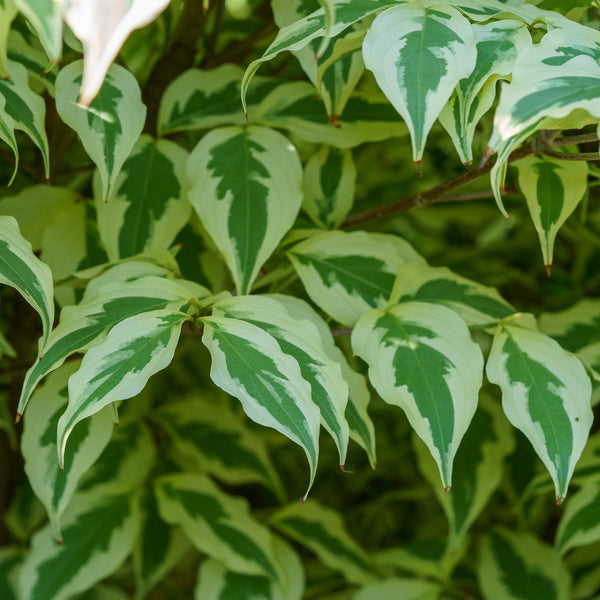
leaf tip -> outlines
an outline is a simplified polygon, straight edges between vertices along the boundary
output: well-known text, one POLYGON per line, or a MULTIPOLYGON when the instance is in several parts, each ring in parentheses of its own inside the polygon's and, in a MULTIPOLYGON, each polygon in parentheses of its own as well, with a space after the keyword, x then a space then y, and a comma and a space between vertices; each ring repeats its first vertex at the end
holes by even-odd
POLYGON ((478 167, 479 169, 483 169, 489 159, 495 152, 490 146, 488 146, 485 151, 483 156, 480 162, 478 167))
POLYGON ((378 463, 376 462, 374 462, 372 466, 373 470, 378 470, 378 463))
POLYGON ((564 502, 565 498, 564 496, 557 496, 556 499, 556 504, 559 505, 560 505, 564 502))
POLYGON ((18 411, 15 417, 15 424, 17 424, 21 421, 22 417, 22 413, 18 411))
POLYGON ((306 495, 302 497, 301 497, 300 501, 300 505, 304 505, 305 504, 307 499, 307 495, 306 495))
POLYGON ((64 542, 62 538, 63 537, 58 537, 60 538, 56 538, 56 543, 61 546, 62 546, 64 542))
POLYGON ((464 162, 463 161, 463 165, 467 170, 470 169, 473 163, 473 162, 472 158, 470 161, 464 162))
POLYGON ((450 492, 452 487, 451 485, 446 485, 448 486, 444 487, 444 492, 446 496, 447 496, 449 492, 450 492))
POLYGON ((551 275, 551 264, 546 264, 545 267, 546 272, 548 277, 552 276, 551 275))
POLYGON ((344 473, 350 474, 354 473, 354 471, 346 469, 344 464, 340 464, 340 470, 344 473))
POLYGON ((419 159, 420 160, 415 160, 413 161, 419 173, 419 177, 423 177, 423 172, 421 168, 420 169, 420 164, 421 160, 419 159))
POLYGON ((342 115, 338 114, 334 114, 332 115, 328 115, 328 122, 334 127, 338 129, 341 128, 341 124, 339 122, 340 116, 342 115))

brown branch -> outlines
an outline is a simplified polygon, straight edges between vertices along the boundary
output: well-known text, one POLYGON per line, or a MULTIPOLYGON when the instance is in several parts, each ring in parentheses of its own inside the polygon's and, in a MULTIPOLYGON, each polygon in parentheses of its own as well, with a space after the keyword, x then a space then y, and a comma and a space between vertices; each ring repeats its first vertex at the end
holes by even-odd
MULTIPOLYGON (((376 220, 415 208, 442 202, 458 201, 471 198, 465 198, 463 194, 451 196, 447 193, 468 184, 489 173, 496 162, 492 160, 470 170, 451 178, 429 190, 406 197, 394 202, 352 215, 346 218, 341 225, 343 229, 376 220)), ((506 161, 510 163, 533 154, 539 154, 547 152, 550 148, 590 142, 597 142, 600 138, 595 134, 584 134, 558 138, 542 135, 531 143, 525 144, 512 152, 506 161)))
POLYGON ((571 161, 588 161, 586 162, 596 161, 600 160, 600 153, 596 152, 588 153, 569 153, 557 151, 550 148, 543 150, 543 154, 560 160, 571 161))

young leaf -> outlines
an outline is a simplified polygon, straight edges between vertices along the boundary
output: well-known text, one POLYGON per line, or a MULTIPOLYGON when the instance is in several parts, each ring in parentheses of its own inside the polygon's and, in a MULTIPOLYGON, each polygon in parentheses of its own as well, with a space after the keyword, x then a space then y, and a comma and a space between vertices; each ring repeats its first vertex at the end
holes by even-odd
POLYGON ((7 49, 7 44, 12 22, 17 14, 17 8, 13 0, 4 0, 0 5, 0 77, 4 79, 8 78, 7 49))
POLYGON ((419 442, 414 444, 420 468, 431 485, 448 519, 449 525, 449 546, 455 548, 461 543, 469 528, 486 506, 502 479, 504 460, 514 450, 514 438, 511 429, 498 405, 485 395, 480 401, 472 422, 463 439, 454 461, 452 493, 446 495, 438 484, 438 470, 423 444, 419 442))
POLYGON ((376 574, 367 554, 349 534, 342 519, 337 512, 322 505, 317 500, 312 500, 303 506, 297 503, 285 507, 276 513, 270 520, 270 524, 277 529, 314 552, 324 564, 336 571, 341 572, 348 582, 356 584, 367 583, 376 578, 376 574))
POLYGON ((387 402, 401 407, 418 436, 425 442, 438 466, 444 489, 452 486, 452 465, 461 440, 468 428, 477 406, 478 393, 482 382, 483 358, 479 346, 471 340, 466 324, 457 314, 444 306, 417 302, 406 302, 385 310, 375 309, 364 315, 354 328, 351 339, 354 352, 369 364, 369 378, 380 396, 387 402))
POLYGON ((127 38, 132 31, 149 23, 166 8, 171 0, 134 0, 125 3, 119 2, 107 6, 105 0, 72 0, 61 3, 64 18, 74 34, 82 42, 84 54, 84 64, 79 103, 87 107, 99 91, 107 71, 127 38))
POLYGON ((57 544, 49 524, 34 535, 30 551, 24 563, 19 578, 21 598, 46 598, 54 600, 66 600, 87 589, 117 570, 131 551, 136 539, 140 525, 140 513, 137 500, 129 493, 125 493, 115 485, 99 494, 92 491, 76 495, 70 503, 63 522, 64 544, 57 544))
POLYGON ((478 566, 478 578, 482 593, 487 600, 546 600, 550 598, 558 600, 567 600, 569 596, 569 575, 561 561, 551 548, 529 534, 517 534, 501 529, 490 531, 481 541, 478 566))
POLYGON ((31 90, 29 86, 27 70, 22 64, 8 60, 10 75, 8 79, 0 79, 0 138, 10 146, 15 156, 15 174, 18 164, 18 150, 13 130, 23 131, 40 150, 44 163, 46 179, 49 177, 49 149, 45 126, 46 107, 43 98, 31 90))
POLYGON ((454 273, 446 267, 433 267, 415 262, 406 265, 399 272, 394 285, 389 302, 391 306, 399 302, 412 301, 428 302, 445 305, 460 315, 469 326, 479 326, 492 323, 510 316, 517 311, 506 301, 502 298, 495 288, 488 287, 454 273))
POLYGON ((454 8, 439 6, 426 8, 413 4, 404 4, 385 10, 377 16, 366 35, 363 45, 363 55, 366 67, 373 72, 379 86, 408 125, 413 145, 413 160, 418 164, 421 159, 429 131, 460 80, 470 75, 476 63, 475 41, 470 23, 454 8))
POLYGON ((256 326, 270 334, 277 342, 284 353, 295 358, 299 365, 302 376, 311 386, 313 402, 317 405, 320 411, 322 424, 334 439, 338 450, 341 467, 345 464, 349 433, 349 428, 344 415, 348 398, 348 386, 342 375, 340 364, 329 357, 327 352, 320 342, 319 332, 314 324, 308 320, 299 320, 288 312, 283 304, 272 298, 261 296, 234 296, 215 303, 213 315, 243 320, 256 326))
POLYGON ((60 470, 56 454, 56 431, 59 418, 67 403, 67 378, 80 367, 78 361, 69 363, 48 378, 47 382, 34 393, 24 427, 21 447, 25 463, 25 471, 34 492, 46 509, 55 538, 61 540, 61 516, 73 495, 80 479, 100 455, 110 439, 113 427, 109 411, 102 411, 89 420, 78 429, 65 456, 64 470, 60 470))
POLYGON ((129 317, 115 325, 110 331, 104 341, 92 347, 83 358, 80 369, 69 380, 69 405, 59 421, 57 438, 60 460, 63 465, 67 440, 76 424, 114 402, 131 398, 139 393, 152 375, 168 366, 172 359, 183 322, 190 319, 189 315, 170 309, 163 309, 129 317))
POLYGON ((501 387, 503 408, 510 422, 525 434, 548 470, 554 483, 558 504, 564 500, 572 473, 587 441, 593 418, 590 402, 591 383, 583 367, 576 357, 565 351, 552 339, 536 331, 507 324, 499 324, 494 339, 486 369, 487 378, 501 387))
POLYGON ((511 20, 501 20, 481 25, 477 24, 472 26, 475 37, 477 56, 475 67, 469 76, 459 81, 455 93, 439 115, 439 120, 451 136, 463 163, 469 164, 473 161, 472 144, 477 124, 482 116, 491 106, 494 100, 497 79, 509 76, 518 56, 532 46, 531 36, 523 22, 511 20))
POLYGON ((246 598, 250 595, 253 600, 301 600, 305 588, 303 566, 297 554, 290 545, 273 535, 272 542, 275 556, 279 564, 282 574, 285 578, 281 583, 263 576, 245 574, 229 570, 219 561, 212 559, 203 560, 198 573, 197 583, 194 594, 195 600, 223 600, 227 598, 246 598))
POLYGON ((293 247, 287 254, 313 302, 335 319, 344 325, 353 326, 364 313, 375 307, 382 308, 386 306, 393 287, 395 276, 406 263, 423 260, 408 243, 397 236, 359 231, 349 233, 337 231, 314 236, 293 247))
POLYGON ((299 211, 302 196, 301 181, 301 165, 295 149, 286 138, 277 132, 263 127, 231 127, 214 130, 201 139, 190 156, 187 167, 188 177, 191 183, 190 200, 215 244, 220 249, 233 276, 238 294, 247 294, 260 269, 293 223, 299 211))
POLYGON ((353 205, 356 170, 351 151, 347 149, 340 149, 324 144, 319 151, 312 155, 305 166, 303 184, 304 195, 302 207, 316 225, 328 229, 336 228, 350 211, 353 205))
POLYGON ((63 308, 59 323, 49 336, 43 348, 43 353, 26 374, 17 411, 22 414, 34 388, 44 376, 56 369, 73 353, 84 350, 101 339, 104 334, 116 324, 132 316, 169 307, 181 308, 189 301, 191 294, 183 287, 174 282, 161 277, 149 276, 131 281, 117 281, 108 283, 86 298, 78 305, 63 308))
POLYGON ((598 520, 597 510, 600 500, 600 482, 593 481, 581 487, 573 496, 566 505, 564 514, 560 521, 556 536, 556 548, 559 554, 564 555, 570 548, 591 544, 600 540, 600 524, 598 520))
POLYGON ((143 129, 147 109, 141 101, 141 92, 136 79, 131 73, 119 65, 113 64, 107 73, 99 93, 87 108, 78 104, 79 87, 82 81, 82 61, 74 61, 59 71, 56 82, 56 109, 63 121, 78 134, 86 151, 99 170, 102 182, 102 199, 106 201, 112 196, 117 176, 143 129))
POLYGON ((47 340, 54 321, 54 307, 52 274, 48 266, 37 258, 34 254, 30 243, 21 236, 17 222, 12 216, 0 216, 0 283, 14 287, 37 312, 41 317, 43 328, 43 334, 39 344, 41 348, 47 340))
POLYGON ((185 166, 188 156, 187 152, 177 144, 166 140, 155 140, 145 135, 140 137, 126 161, 115 182, 113 195, 109 203, 103 202, 100 194, 95 194, 100 235, 107 252, 109 260, 114 261, 157 248, 168 248, 190 217, 191 207, 186 196, 186 183, 185 166))
POLYGON ((519 174, 519 186, 526 199, 529 212, 539 237, 545 266, 549 273, 552 262, 554 242, 557 233, 560 228, 575 209, 583 197, 587 187, 588 167, 586 162, 567 162, 544 156, 529 156, 515 163, 519 174))
POLYGON ((18 9, 31 23, 36 31, 43 46, 51 61, 55 62, 61 57, 62 49, 62 43, 63 23, 60 8, 60 3, 55 0, 15 0, 18 9))
POLYGON ((205 317, 202 341, 212 356, 211 379, 223 390, 239 399, 248 417, 259 424, 274 428, 302 447, 308 459, 310 469, 309 490, 313 481, 317 464, 320 417, 320 410, 313 401, 310 384, 303 378, 301 370, 296 359, 288 354, 284 353, 274 337, 256 326, 241 320, 221 317, 205 317))
POLYGON ((250 515, 247 502, 240 498, 229 496, 219 489, 209 478, 200 474, 181 474, 162 476, 156 480, 155 491, 160 514, 167 523, 181 526, 193 545, 202 552, 220 561, 228 568, 236 572, 252 575, 263 575, 278 581, 283 579, 273 547, 271 534, 268 529, 257 521, 250 515))
POLYGON ((158 423, 167 430, 171 437, 175 453, 182 456, 199 471, 207 473, 230 485, 237 485, 258 482, 271 488, 278 498, 282 498, 284 494, 281 482, 273 466, 263 439, 250 430, 244 422, 243 416, 233 412, 227 405, 212 398, 197 395, 187 400, 167 404, 161 408, 158 414, 158 423))

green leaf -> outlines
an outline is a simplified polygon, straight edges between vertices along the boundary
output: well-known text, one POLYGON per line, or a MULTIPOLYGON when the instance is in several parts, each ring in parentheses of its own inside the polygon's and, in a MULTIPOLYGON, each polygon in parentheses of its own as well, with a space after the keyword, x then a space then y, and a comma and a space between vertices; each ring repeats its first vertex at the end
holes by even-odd
POLYGON ((138 394, 144 387, 150 377, 170 364, 178 341, 181 327, 190 316, 172 309, 163 309, 129 317, 114 326, 103 341, 88 350, 77 373, 69 378, 69 402, 66 410, 59 420, 57 437, 60 461, 63 465, 67 440, 76 424, 114 402, 130 398, 138 394))
POLYGON ((342 115, 335 119, 329 117, 323 103, 317 96, 317 92, 313 86, 305 81, 282 83, 271 91, 253 113, 253 120, 267 126, 286 129, 303 140, 314 143, 324 143, 341 148, 351 148, 367 142, 381 141, 393 137, 404 137, 408 130, 396 111, 379 91, 362 91, 354 93, 348 98, 342 115))
POLYGON ((0 79, 0 138, 10 146, 15 156, 15 174, 17 169, 19 156, 13 130, 23 131, 40 150, 44 163, 46 179, 49 177, 49 149, 45 126, 46 108, 45 103, 41 96, 32 91, 29 86, 27 70, 22 64, 8 60, 10 79, 0 79))
POLYGON ((184 401, 172 402, 162 407, 158 414, 158 423, 167 430, 171 437, 175 453, 185 458, 195 469, 209 474, 230 485, 238 485, 254 482, 258 482, 271 488, 280 500, 284 494, 281 482, 273 466, 263 439, 247 427, 241 415, 236 414, 224 403, 198 394, 184 401))
POLYGON ((272 535, 266 527, 258 522, 250 515, 247 502, 240 498, 230 496, 221 491, 209 478, 200 474, 176 474, 162 477, 156 480, 155 489, 160 515, 167 523, 179 525, 196 548, 211 557, 217 559, 233 571, 250 575, 263 575, 278 581, 283 580, 272 542, 272 535))
MULTIPOLYGON (((239 100, 240 85, 243 74, 243 68, 232 64, 225 64, 210 70, 187 69, 169 85, 162 96, 159 110, 157 128, 160 135, 187 130, 207 129, 227 125, 244 126, 247 122, 239 100)), ((256 106, 278 83, 276 79, 257 77, 247 98, 248 106, 256 106)))
POLYGON ((311 156, 305 167, 303 185, 304 195, 302 207, 316 225, 328 229, 337 228, 350 211, 353 206, 356 171, 351 151, 347 149, 340 149, 327 145, 323 145, 320 150, 311 156))
POLYGON ((55 0, 15 0, 18 9, 30 22, 33 26, 48 56, 53 63, 61 57, 62 49, 62 38, 63 26, 60 3, 55 0))
POLYGON ((143 599, 152 588, 166 576, 181 560, 190 547, 188 540, 180 529, 169 526, 160 516, 154 494, 148 493, 145 498, 143 517, 143 523, 137 543, 134 549, 133 559, 136 579, 136 599, 143 599))
POLYGON ((477 406, 478 393, 482 382, 483 359, 479 346, 471 340, 466 324, 456 313, 442 306, 417 302, 406 302, 385 310, 375 309, 363 316, 354 328, 351 339, 354 352, 369 364, 369 378, 379 395, 387 402, 401 407, 418 436, 425 442, 438 466, 444 489, 452 486, 452 465, 461 440, 468 428, 477 406))
POLYGON ((350 437, 360 445, 366 452, 372 467, 376 468, 375 432, 373 424, 368 414, 367 409, 371 396, 364 377, 351 368, 343 352, 335 343, 330 328, 320 315, 305 301, 297 297, 281 294, 272 294, 268 296, 283 304, 288 312, 296 319, 308 320, 317 327, 322 347, 326 352, 330 359, 340 364, 343 377, 348 386, 349 394, 345 415, 350 431, 350 437))
POLYGON ((304 379, 299 364, 295 358, 283 352, 275 338, 265 331, 254 325, 241 320, 221 317, 203 317, 204 331, 202 341, 212 355, 211 378, 223 390, 239 399, 248 417, 258 423, 275 429, 302 447, 308 459, 310 469, 309 490, 313 482, 317 463, 320 416, 320 410, 313 401, 310 384, 304 379))
POLYGON ((511 429, 498 405, 487 396, 483 396, 480 400, 478 409, 475 413, 471 425, 465 434, 454 461, 453 472, 454 482, 451 493, 445 494, 438 484, 439 479, 438 470, 430 455, 423 444, 419 442, 414 444, 420 469, 434 489, 434 492, 446 514, 449 524, 449 546, 453 548, 459 545, 471 526, 486 506, 502 479, 504 460, 514 449, 515 442, 511 429))
POLYGON ((78 134, 86 151, 99 170, 102 182, 102 199, 107 200, 112 196, 118 174, 142 131, 147 110, 141 100, 140 88, 134 76, 124 68, 114 64, 110 67, 100 91, 87 108, 78 104, 78 93, 82 78, 82 61, 75 61, 60 70, 56 82, 56 109, 62 120, 78 134))
POLYGON ((531 37, 524 23, 512 20, 501 20, 481 25, 477 24, 472 26, 476 44, 477 57, 475 67, 469 76, 459 81, 454 95, 439 115, 440 121, 451 136, 463 163, 470 164, 473 160, 472 143, 478 121, 491 106, 494 100, 497 79, 509 77, 517 57, 528 50, 532 45, 531 37))
POLYGON ((56 63, 48 65, 48 58, 41 48, 33 44, 31 38, 28 40, 14 28, 10 33, 8 40, 8 58, 12 61, 19 63, 25 66, 30 78, 37 84, 38 88, 45 88, 53 98, 55 95, 55 81, 58 70, 56 63))
POLYGON ((502 298, 495 288, 488 287, 454 273, 446 267, 432 267, 415 262, 408 264, 399 271, 389 302, 390 306, 399 302, 412 301, 428 302, 446 306, 460 315, 469 326, 481 326, 493 323, 510 316, 517 311, 507 301, 502 298))
POLYGON ((134 0, 113 5, 108 10, 105 0, 71 0, 67 3, 62 3, 62 12, 65 20, 74 34, 82 42, 84 55, 84 65, 79 102, 87 107, 99 91, 105 76, 112 62, 116 57, 123 44, 132 31, 148 24, 167 7, 171 0, 134 0))
POLYGON ((552 339, 539 332, 507 324, 500 324, 495 335, 486 370, 487 378, 501 387, 503 408, 510 422, 525 434, 551 475, 555 486, 557 502, 562 502, 566 496, 568 484, 576 464, 587 441, 593 418, 590 402, 591 383, 583 367, 576 357, 565 351, 552 339))
POLYGON ((564 566, 551 548, 530 535, 521 533, 517 534, 499 529, 492 531, 481 540, 478 567, 478 578, 482 593, 487 600, 546 600, 550 598, 558 600, 567 600, 569 596, 569 575, 564 566))
POLYGON ((253 600, 302 600, 304 589, 304 573, 302 564, 296 552, 286 543, 274 535, 272 541, 275 556, 281 569, 281 575, 285 578, 282 583, 259 575, 249 575, 228 570, 223 564, 213 559, 208 559, 202 562, 198 574, 198 579, 194 595, 195 600, 225 600, 229 598, 247 598, 251 596, 253 600))
POLYGON ((55 538, 61 540, 61 517, 76 489, 78 482, 100 455, 110 439, 113 427, 109 411, 103 411, 88 421, 78 429, 65 456, 64 470, 60 470, 56 454, 56 431, 59 418, 67 403, 67 378, 80 367, 78 360, 69 363, 49 377, 47 381, 33 396, 24 426, 21 447, 25 465, 25 471, 34 492, 47 511, 55 538))
POLYGON ((349 583, 359 584, 369 582, 376 578, 376 574, 367 554, 349 534, 342 519, 337 512, 322 505, 317 500, 311 500, 305 506, 295 503, 287 506, 277 512, 270 520, 270 524, 277 529, 314 552, 322 562, 333 570, 341 572, 349 583))
MULTIPOLYGON (((85 295, 80 305, 63 307, 59 324, 51 333, 43 349, 43 355, 33 365, 26 374, 17 412, 22 413, 34 388, 43 377, 57 368, 73 353, 84 350, 101 340, 103 335, 116 324, 132 316, 151 311, 172 307, 176 310, 184 306, 192 295, 183 287, 172 281, 157 276, 149 276, 131 281, 119 281, 109 282, 99 288, 90 286, 96 292, 85 295)), ((131 263, 134 268, 139 269, 139 264, 131 263)))
POLYGON ((18 600, 17 591, 17 582, 18 574, 22 560, 22 554, 19 548, 7 546, 0 549, 0 596, 5 600, 18 600))
POLYGON ((317 235, 293 247, 288 254, 312 301, 336 320, 347 326, 353 326, 364 313, 375 307, 382 308, 386 306, 392 290, 396 274, 407 262, 424 261, 408 243, 397 236, 359 231, 349 233, 338 231, 317 235))
POLYGON ((544 262, 548 271, 552 263, 554 242, 559 229, 573 212, 583 197, 587 188, 588 167, 586 162, 568 162, 555 159, 545 156, 529 156, 515 163, 519 174, 519 186, 526 199, 530 215, 539 236, 544 262))
POLYGON ((3 0, 0 4, 0 76, 4 79, 8 77, 7 49, 8 39, 12 22, 17 14, 17 8, 13 0, 3 0))
POLYGON ((403 600, 436 600, 440 597, 441 589, 439 584, 427 581, 417 579, 399 578, 390 578, 362 587, 352 598, 352 600, 396 600, 400 598, 403 600))
POLYGON ((470 75, 476 63, 475 39, 470 23, 455 9, 438 5, 431 8, 426 8, 412 4, 406 4, 390 8, 378 15, 371 26, 363 43, 363 55, 366 67, 373 72, 379 86, 406 122, 411 136, 413 147, 413 161, 420 163, 429 131, 460 80, 470 75))
POLYGON ((76 495, 70 503, 63 522, 63 544, 57 544, 49 524, 33 536, 31 548, 23 565, 19 580, 21 597, 58 600, 65 600, 80 592, 87 590, 119 568, 132 549, 140 528, 140 515, 138 503, 134 497, 114 486, 98 494, 93 491, 76 495))
POLYGON ((264 127, 231 127, 213 130, 200 140, 190 156, 187 167, 188 177, 191 183, 190 200, 215 244, 222 253, 236 283, 237 293, 247 294, 261 267, 273 252, 283 236, 291 227, 299 211, 302 197, 301 180, 302 175, 300 162, 295 149, 287 139, 279 133, 264 127))
POLYGON ((512 149, 533 132, 541 128, 570 128, 568 122, 561 123, 560 119, 565 119, 575 110, 582 109, 594 118, 581 116, 577 118, 577 128, 600 117, 600 107, 597 101, 600 88, 600 66, 597 61, 600 57, 595 30, 573 24, 566 27, 554 29, 546 34, 539 43, 518 57, 513 69, 511 83, 503 86, 494 119, 494 128, 488 144, 489 148, 499 154, 490 175, 492 187, 499 208, 506 214, 500 196, 500 187, 505 174, 507 159, 512 149))
POLYGON ((283 304, 272 298, 261 296, 234 296, 215 303, 213 315, 242 320, 255 325, 272 336, 285 354, 295 358, 298 363, 303 379, 311 385, 312 399, 319 409, 323 425, 335 441, 339 454, 341 468, 345 464, 349 433, 349 428, 344 415, 348 398, 348 386, 342 375, 340 363, 331 359, 321 343, 319 333, 315 325, 309 320, 300 320, 288 312, 283 304))
POLYGON ((8 285, 16 289, 33 308, 37 311, 41 318, 43 327, 43 334, 39 344, 40 350, 48 338, 54 319, 54 307, 52 274, 48 266, 37 258, 34 254, 30 243, 21 236, 17 222, 12 216, 0 216, 0 283, 8 285))
POLYGON ((114 261, 157 248, 168 248, 173 242, 177 234, 190 217, 191 207, 186 197, 186 184, 185 165, 189 154, 177 144, 166 140, 156 141, 145 135, 138 140, 115 182, 114 191, 110 203, 103 202, 100 194, 95 194, 100 236, 107 251, 109 260, 114 261))

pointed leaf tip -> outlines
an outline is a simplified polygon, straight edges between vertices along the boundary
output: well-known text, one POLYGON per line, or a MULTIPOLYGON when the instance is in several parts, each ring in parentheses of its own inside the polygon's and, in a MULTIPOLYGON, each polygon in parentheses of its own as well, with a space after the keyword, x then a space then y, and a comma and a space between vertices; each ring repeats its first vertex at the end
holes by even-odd
POLYGON ((545 267, 546 272, 548 277, 552 276, 551 275, 551 264, 546 264, 545 267))
POLYGON ((15 419, 15 424, 17 424, 21 421, 22 417, 22 413, 17 413, 15 419))
POLYGON ((557 496, 556 500, 556 504, 558 505, 562 505, 565 499, 565 497, 563 497, 557 496))
POLYGON ((446 496, 447 496, 450 491, 451 491, 452 487, 453 486, 449 485, 445 487, 444 488, 444 492, 446 496))

